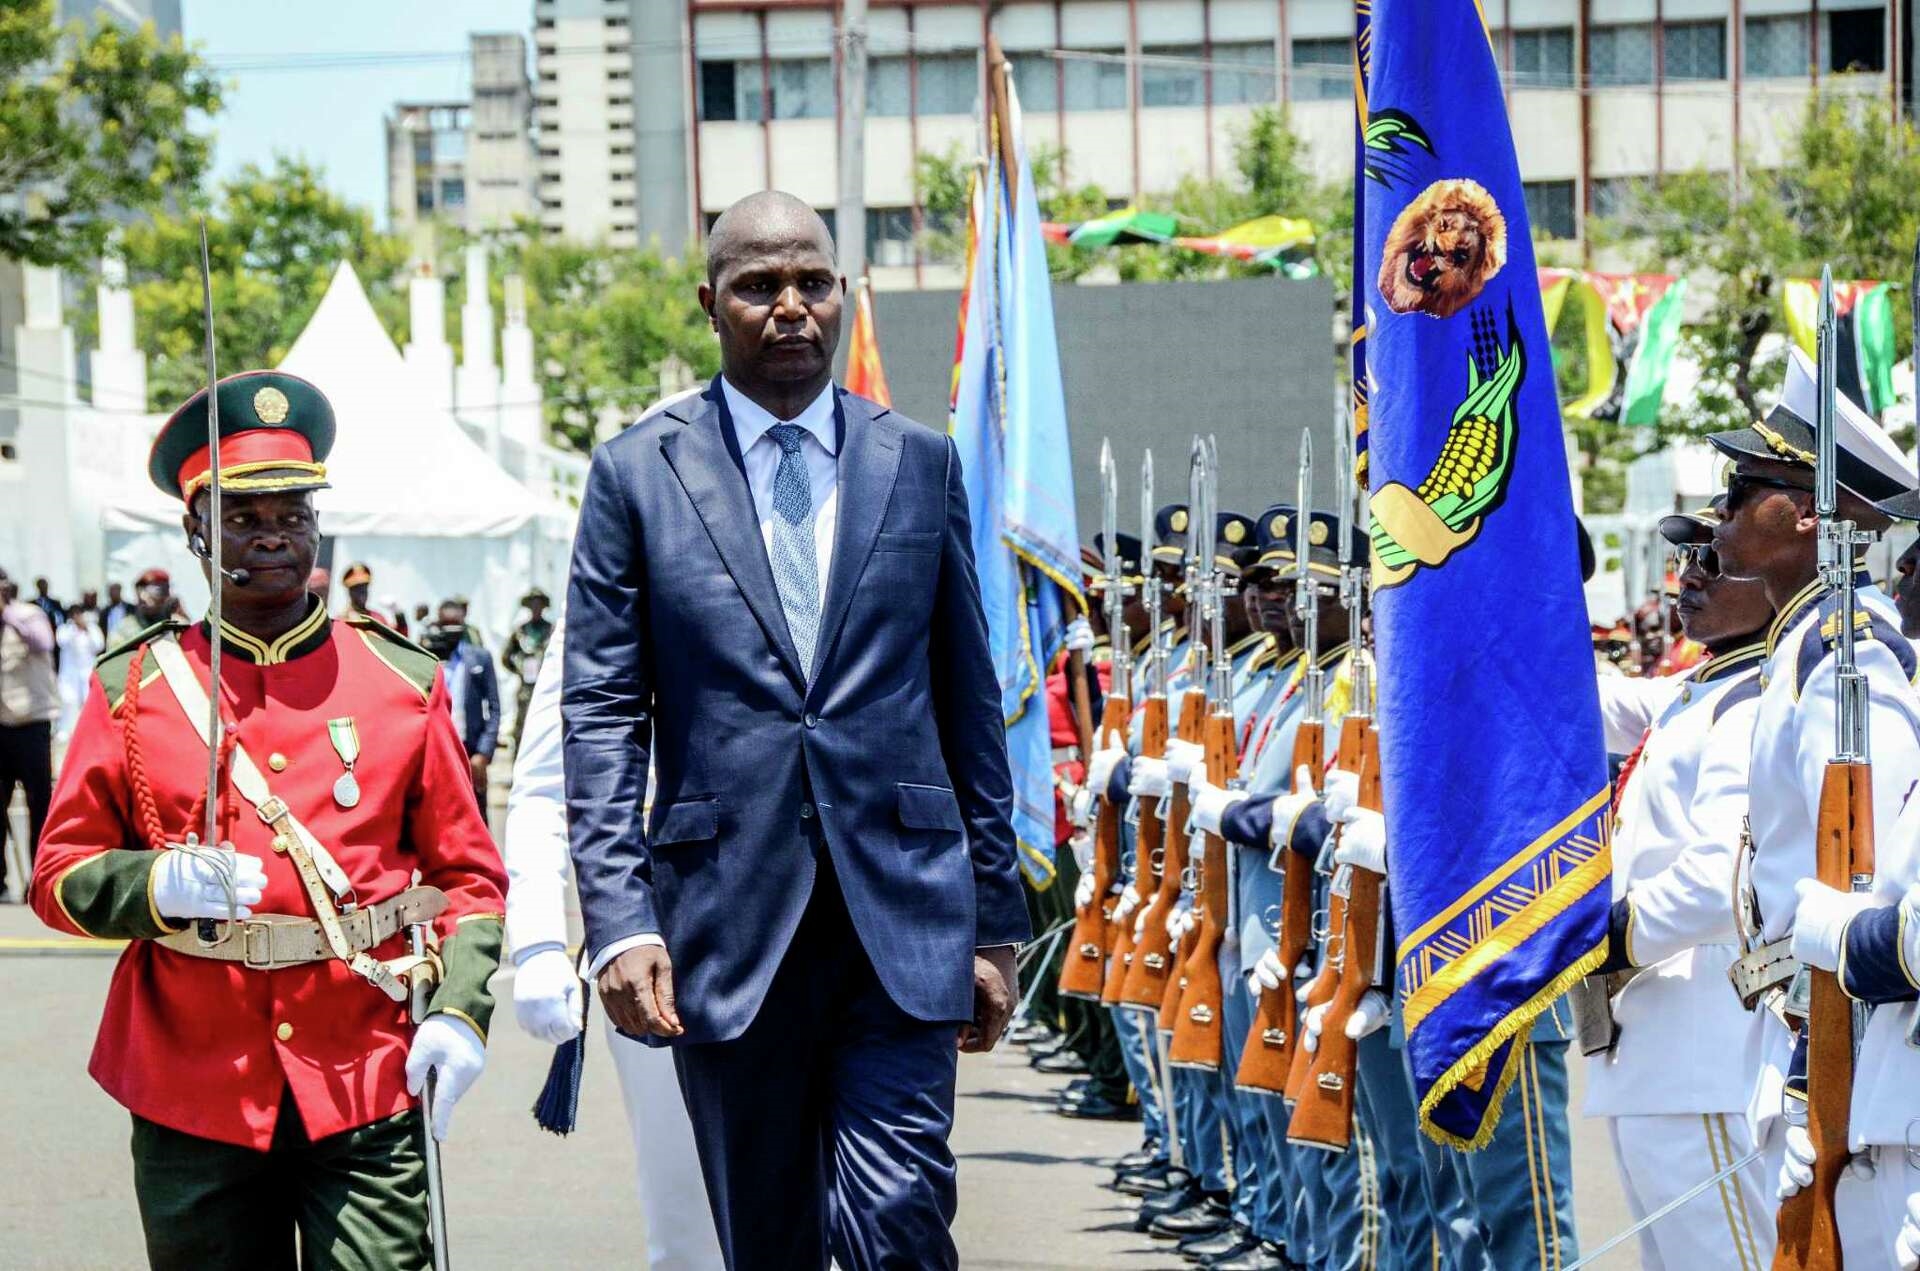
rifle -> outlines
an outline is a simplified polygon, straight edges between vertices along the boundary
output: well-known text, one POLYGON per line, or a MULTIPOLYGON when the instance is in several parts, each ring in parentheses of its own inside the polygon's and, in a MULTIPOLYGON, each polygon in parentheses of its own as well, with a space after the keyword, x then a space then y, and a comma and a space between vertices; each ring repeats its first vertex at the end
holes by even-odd
MULTIPOLYGON (((1220 834, 1203 835, 1196 886, 1196 903, 1200 921, 1191 953, 1183 965, 1183 989, 1175 1010, 1169 1058, 1174 1065, 1219 1069, 1223 1054, 1221 1033, 1224 987, 1218 963, 1230 916, 1230 890, 1227 843, 1220 834)), ((1230 664, 1225 653, 1225 617, 1226 589, 1215 561, 1205 591, 1211 657, 1207 688, 1209 713, 1202 726, 1208 782, 1225 787, 1237 782, 1238 773, 1230 664)), ((1217 494, 1217 464, 1209 438, 1206 502, 1211 513, 1217 494)))
MULTIPOLYGON (((1831 268, 1823 268, 1819 306, 1815 505, 1819 520, 1819 565, 1822 581, 1835 597, 1836 749, 1823 778, 1815 846, 1817 879, 1826 886, 1862 892, 1871 888, 1875 866, 1871 763, 1868 751, 1867 686, 1855 658, 1853 567, 1856 547, 1871 542, 1873 536, 1837 516, 1835 318, 1831 268)), ((1800 973, 1809 977, 1809 1009, 1803 1025, 1807 1050, 1807 1129, 1815 1151, 1812 1183, 1779 1205, 1774 1271, 1841 1271, 1842 1255, 1835 1204, 1837 1184, 1849 1159, 1849 1115, 1858 1044, 1865 1031, 1865 1008, 1848 1000, 1835 974, 1806 966, 1800 973)))
MULTIPOLYGON (((1149 634, 1145 657, 1138 673, 1143 697, 1141 755, 1153 758, 1164 757, 1168 735, 1165 653, 1161 631, 1161 587, 1148 561, 1143 559, 1142 582, 1149 634)), ((1136 859, 1133 884, 1144 904, 1150 879, 1158 879, 1162 827, 1157 816, 1158 797, 1147 796, 1136 800, 1136 859)), ((1101 996, 1104 1005, 1123 1005, 1125 985, 1135 960, 1134 918, 1115 923, 1113 950, 1101 996)), ((1153 532, 1154 471, 1151 451, 1143 455, 1141 485, 1142 543, 1150 542, 1153 532)))
MULTIPOLYGON (((1211 650, 1207 638, 1217 522, 1207 444, 1195 435, 1190 453, 1189 494, 1190 523, 1186 556, 1188 663, 1189 683, 1182 700, 1182 728, 1192 712, 1192 733, 1182 733, 1182 739, 1203 747, 1209 709, 1211 650)), ((1198 904, 1200 854, 1185 827, 1191 812, 1191 790, 1188 782, 1175 783, 1168 824, 1179 857, 1178 884, 1169 914, 1175 911, 1183 896, 1192 904, 1198 904)), ((1193 930, 1177 940, 1170 939, 1168 973, 1162 988, 1158 1014, 1158 1029, 1172 1035, 1178 1023, 1181 998, 1188 988, 1187 965, 1191 955, 1193 930)))
MULTIPOLYGON (((1284 874, 1277 952, 1285 979, 1278 989, 1261 993, 1235 1078, 1237 1088, 1268 1094, 1284 1094, 1296 1051, 1301 1013, 1290 978, 1304 957, 1312 939, 1312 865, 1284 844, 1275 847, 1270 865, 1284 874)), ((1308 567, 1312 453, 1310 433, 1302 429, 1296 516, 1296 611, 1304 622, 1301 649, 1303 717, 1295 732, 1289 774, 1304 766, 1316 777, 1324 770, 1324 676, 1318 664, 1318 597, 1308 567)))
MULTIPOLYGON (((1343 1152, 1350 1145, 1359 1043, 1347 1036, 1344 1028, 1365 994, 1375 986, 1380 960, 1382 875, 1345 865, 1336 872, 1333 893, 1336 902, 1344 896, 1344 922, 1329 942, 1328 959, 1337 979, 1315 1051, 1311 1057, 1287 1134, 1290 1142, 1343 1152)), ((1360 636, 1366 593, 1366 567, 1352 554, 1352 519, 1356 495, 1347 440, 1343 434, 1340 548, 1343 558, 1340 596, 1349 616, 1353 653, 1353 705, 1343 722, 1340 744, 1341 766, 1357 757, 1358 806, 1377 811, 1382 807, 1378 730, 1373 719, 1371 658, 1360 636)))
MULTIPOLYGON (((1106 976, 1108 955, 1115 934, 1109 930, 1114 893, 1120 872, 1120 817, 1123 810, 1106 799, 1104 790, 1090 793, 1098 801, 1091 900, 1077 910, 1068 955, 1063 963, 1058 986, 1063 995, 1100 1000, 1106 976)), ((1117 541, 1117 471, 1108 441, 1103 440, 1100 461, 1102 484, 1102 526, 1105 548, 1103 600, 1112 655, 1110 684, 1103 709, 1099 735, 1102 747, 1123 746, 1131 712, 1130 693, 1131 651, 1126 645, 1124 613, 1127 585, 1117 541)))
MULTIPOLYGON (((1186 785, 1174 784, 1164 822, 1156 818, 1152 831, 1162 847, 1163 862, 1155 895, 1145 914, 1143 928, 1136 942, 1135 957, 1122 990, 1122 1003, 1152 1009, 1162 1020, 1163 1031, 1172 1027, 1167 999, 1178 992, 1178 977, 1173 974, 1178 955, 1166 926, 1183 888, 1188 861, 1188 841, 1183 827, 1190 808, 1186 785)), ((1189 602, 1187 626, 1189 661, 1198 667, 1204 654, 1197 641, 1196 606, 1192 601, 1194 545, 1204 531, 1195 514, 1200 511, 1193 496, 1192 464, 1190 460, 1190 492, 1188 504, 1188 558, 1189 602)), ((1183 694, 1175 733, 1182 741, 1199 744, 1205 709, 1204 694, 1189 686, 1183 694)), ((1143 804, 1141 812, 1142 838, 1148 830, 1148 810, 1143 804)), ((1212 549, 1212 527, 1205 527, 1207 549, 1212 549)), ((1195 451, 1205 449, 1196 437, 1195 451)))

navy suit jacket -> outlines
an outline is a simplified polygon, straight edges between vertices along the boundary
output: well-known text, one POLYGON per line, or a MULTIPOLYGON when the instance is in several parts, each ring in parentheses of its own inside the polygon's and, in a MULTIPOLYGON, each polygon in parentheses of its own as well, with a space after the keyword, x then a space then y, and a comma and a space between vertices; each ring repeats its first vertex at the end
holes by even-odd
POLYGON ((595 451, 583 497, 568 594, 563 691, 564 758, 572 851, 589 950, 638 933, 659 932, 674 961, 678 1009, 689 1043, 732 1039, 754 1019, 806 906, 816 877, 815 832, 822 836, 855 929, 891 1000, 923 1021, 971 1020, 973 949, 1030 937, 1010 821, 1011 788, 997 684, 971 550, 968 509, 957 454, 947 437, 836 388, 838 518, 811 679, 805 674, 787 627, 718 379, 705 392, 672 401, 595 451), (645 826, 640 815, 650 760, 658 784, 645 826))

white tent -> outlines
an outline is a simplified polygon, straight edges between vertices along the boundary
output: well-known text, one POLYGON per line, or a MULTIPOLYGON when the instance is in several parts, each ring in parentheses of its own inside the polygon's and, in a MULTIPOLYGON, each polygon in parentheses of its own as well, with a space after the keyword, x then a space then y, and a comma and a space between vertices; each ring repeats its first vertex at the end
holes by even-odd
MULTIPOLYGON (((423 388, 383 329, 352 267, 342 263, 313 317, 279 368, 311 381, 329 397, 338 419, 338 440, 326 463, 332 488, 315 496, 336 579, 350 561, 366 561, 374 573, 373 601, 391 597, 405 608, 463 594, 473 603, 470 617, 497 650, 510 628, 520 595, 535 583, 553 592, 566 563, 551 541, 568 533, 526 488, 499 466, 423 388)), ((147 486, 127 490, 102 513, 108 542, 107 576, 128 579, 152 564, 169 568, 190 612, 205 600, 198 563, 186 554, 179 530, 180 506, 147 486)))

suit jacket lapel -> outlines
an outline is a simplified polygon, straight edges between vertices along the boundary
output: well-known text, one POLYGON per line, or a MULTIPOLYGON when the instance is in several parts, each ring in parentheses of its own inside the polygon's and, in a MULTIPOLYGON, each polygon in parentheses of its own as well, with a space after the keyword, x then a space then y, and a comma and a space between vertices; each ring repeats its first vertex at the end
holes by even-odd
POLYGON ((685 403, 685 426, 667 433, 660 442, 661 452, 685 490, 726 567, 789 674, 805 687, 797 652, 788 629, 759 528, 751 493, 742 469, 733 457, 717 379, 707 393, 685 403))
POLYGON ((816 676, 831 651, 872 550, 893 490, 903 449, 899 423, 886 412, 836 387, 837 403, 844 423, 837 469, 838 508, 832 561, 817 639, 815 667, 816 676))

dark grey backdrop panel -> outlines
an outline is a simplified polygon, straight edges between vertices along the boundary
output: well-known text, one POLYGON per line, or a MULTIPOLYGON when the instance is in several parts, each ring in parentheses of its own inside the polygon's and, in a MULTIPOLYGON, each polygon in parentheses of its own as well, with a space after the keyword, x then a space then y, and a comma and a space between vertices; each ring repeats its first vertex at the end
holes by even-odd
MULTIPOLYGON (((1335 354, 1331 342, 1332 286, 1324 280, 1254 280, 1055 286, 1054 300, 1074 457, 1076 494, 1083 540, 1099 529, 1098 453, 1102 436, 1111 438, 1122 473, 1121 528, 1138 530, 1136 475, 1144 447, 1155 451, 1159 502, 1185 501, 1188 444, 1195 431, 1216 435, 1221 461, 1221 508, 1254 514, 1273 501, 1293 502, 1300 428, 1311 425, 1315 434, 1317 500, 1331 500, 1335 440, 1335 354)), ((882 356, 896 408, 931 427, 945 425, 959 295, 953 291, 881 292, 875 299, 882 356)))

